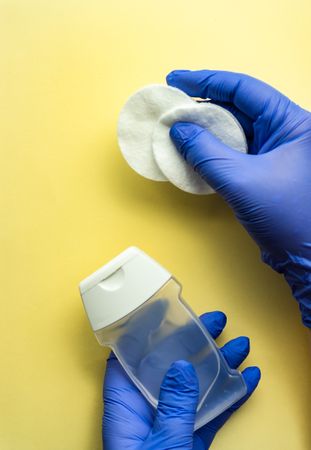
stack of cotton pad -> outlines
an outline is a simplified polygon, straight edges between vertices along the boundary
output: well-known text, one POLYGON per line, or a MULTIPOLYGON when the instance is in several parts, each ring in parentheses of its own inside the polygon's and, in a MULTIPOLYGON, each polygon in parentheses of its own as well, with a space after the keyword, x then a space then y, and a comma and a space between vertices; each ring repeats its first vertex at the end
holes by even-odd
POLYGON ((198 103, 179 89, 163 85, 149 85, 139 90, 130 97, 120 113, 118 125, 118 139, 121 152, 128 163, 136 172, 145 177, 157 181, 169 181, 179 188, 187 192, 197 194, 211 194, 213 190, 184 160, 175 147, 169 135, 170 128, 177 121, 193 122, 207 129, 227 145, 241 152, 247 152, 247 142, 241 126, 234 116, 225 109, 211 103, 198 103))

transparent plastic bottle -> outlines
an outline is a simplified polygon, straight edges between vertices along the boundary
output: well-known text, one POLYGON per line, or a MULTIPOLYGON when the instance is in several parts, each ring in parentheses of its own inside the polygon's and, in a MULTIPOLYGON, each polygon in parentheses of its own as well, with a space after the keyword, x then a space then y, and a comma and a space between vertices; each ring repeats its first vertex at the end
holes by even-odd
POLYGON ((240 372, 229 367, 216 344, 199 319, 181 297, 181 285, 170 273, 142 251, 134 247, 130 247, 92 275, 80 283, 80 290, 85 309, 98 342, 102 345, 109 346, 114 352, 127 374, 153 406, 157 405, 160 388, 163 378, 172 362, 183 359, 192 363, 198 376, 200 392, 196 418, 195 429, 199 428, 217 416, 246 394, 246 386, 240 372))

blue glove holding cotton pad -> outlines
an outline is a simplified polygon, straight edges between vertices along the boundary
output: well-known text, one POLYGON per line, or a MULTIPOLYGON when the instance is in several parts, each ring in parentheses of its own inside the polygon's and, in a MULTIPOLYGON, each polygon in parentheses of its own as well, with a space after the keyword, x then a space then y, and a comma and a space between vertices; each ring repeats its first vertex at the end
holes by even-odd
POLYGON ((209 98, 233 112, 243 126, 248 139, 249 155, 242 154, 223 144, 205 129, 188 121, 178 122, 171 129, 171 137, 180 153, 190 166, 222 196, 233 209, 238 219, 260 247, 263 260, 275 270, 283 274, 300 306, 303 323, 311 329, 311 153, 311 113, 298 105, 272 87, 261 81, 247 75, 222 71, 202 70, 200 71, 175 71, 167 76, 168 83, 181 89, 189 95, 204 98, 209 98))
POLYGON ((199 103, 177 88, 161 85, 149 85, 139 90, 130 97, 121 111, 118 123, 118 140, 121 151, 128 164, 137 172, 147 178, 157 181, 169 181, 182 190, 196 194, 211 194, 213 190, 184 160, 177 151, 169 136, 170 127, 175 121, 182 120, 192 121, 206 128, 224 143, 241 152, 247 152, 247 142, 242 127, 234 116, 224 108, 210 103, 199 103))

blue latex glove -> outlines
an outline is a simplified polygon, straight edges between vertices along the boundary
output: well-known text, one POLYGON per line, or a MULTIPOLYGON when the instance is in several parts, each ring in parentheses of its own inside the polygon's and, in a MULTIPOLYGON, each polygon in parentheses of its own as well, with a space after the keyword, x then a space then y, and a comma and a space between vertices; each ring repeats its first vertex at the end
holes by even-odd
POLYGON ((303 322, 307 327, 311 327, 311 114, 265 83, 243 74, 221 71, 203 70, 199 71, 173 71, 167 77, 168 84, 182 90, 192 97, 210 98, 213 102, 225 107, 235 115, 243 127, 248 140, 249 154, 243 154, 234 150, 222 143, 206 130, 197 125, 186 122, 178 122, 171 127, 170 135, 177 148, 186 160, 232 207, 238 219, 260 247, 263 260, 278 272, 283 273, 292 290, 294 296, 299 302, 303 322))
MULTIPOLYGON (((104 405, 103 428, 103 441, 105 450, 118 450, 122 449, 135 450, 149 450, 188 449, 201 450, 208 449, 217 432, 228 419, 252 394, 260 379, 260 370, 256 367, 248 367, 242 373, 247 386, 247 395, 215 419, 200 429, 193 433, 195 415, 198 399, 198 381, 192 365, 185 361, 175 362, 168 371, 162 383, 157 411, 153 408, 128 377, 115 356, 111 354, 107 364, 103 393, 104 405)), ((227 343, 221 350, 229 365, 233 368, 237 368, 249 353, 249 341, 247 337, 240 337, 227 343)), ((226 317, 222 312, 205 313, 201 318, 202 322, 215 339, 221 333, 226 323, 226 317)))

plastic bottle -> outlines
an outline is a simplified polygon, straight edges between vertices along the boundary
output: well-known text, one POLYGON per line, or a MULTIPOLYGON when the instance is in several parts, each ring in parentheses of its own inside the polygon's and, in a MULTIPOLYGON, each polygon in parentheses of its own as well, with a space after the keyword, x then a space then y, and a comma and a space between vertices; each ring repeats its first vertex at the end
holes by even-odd
POLYGON ((181 297, 181 285, 169 272, 138 248, 130 247, 93 274, 80 283, 80 290, 86 312, 97 339, 100 344, 111 348, 128 375, 152 405, 156 407, 161 383, 165 374, 172 362, 182 359, 192 362, 199 380, 200 393, 196 419, 195 429, 199 428, 217 416, 246 394, 246 386, 240 372, 229 367, 219 350, 215 342, 195 314, 181 297))

